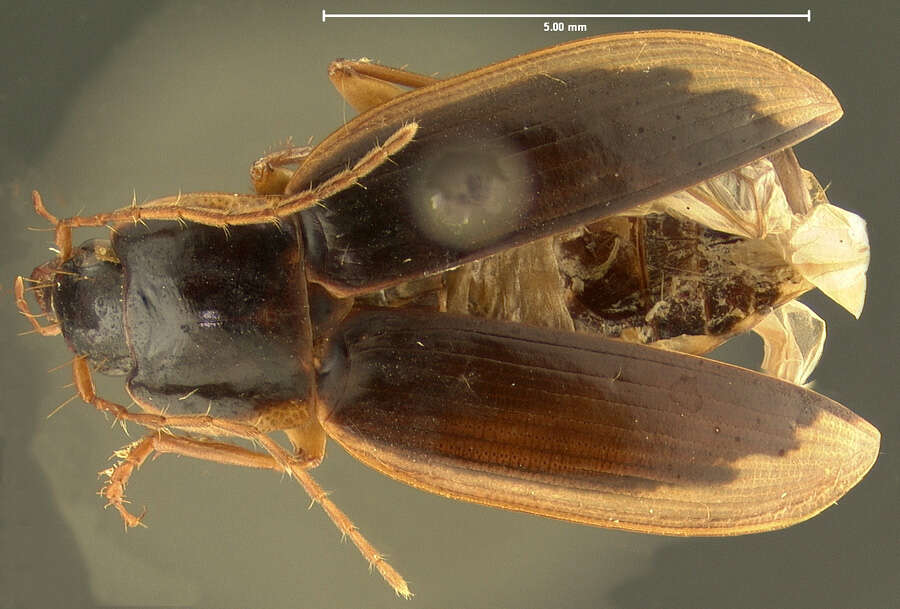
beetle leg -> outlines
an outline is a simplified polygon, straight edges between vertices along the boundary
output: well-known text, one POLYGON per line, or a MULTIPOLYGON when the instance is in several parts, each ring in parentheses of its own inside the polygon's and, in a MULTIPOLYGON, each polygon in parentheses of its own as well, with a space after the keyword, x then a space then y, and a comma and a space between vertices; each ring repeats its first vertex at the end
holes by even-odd
POLYGON ((146 510, 137 516, 128 511, 124 494, 126 485, 133 474, 153 452, 161 453, 171 453, 226 464, 281 471, 281 466, 271 456, 254 452, 231 444, 191 438, 155 431, 117 452, 112 456, 119 457, 119 463, 99 473, 108 477, 108 482, 99 493, 107 499, 108 505, 116 508, 128 528, 142 525, 142 520, 146 510))
POLYGON ((32 326, 35 332, 43 336, 51 336, 58 335, 61 330, 59 322, 48 325, 41 325, 38 319, 41 315, 32 313, 25 298, 24 277, 18 276, 15 281, 14 289, 17 308, 28 320, 32 326))
POLYGON ((115 507, 129 528, 141 525, 145 511, 137 516, 128 511, 124 494, 125 486, 133 473, 153 452, 171 453, 224 464, 286 472, 295 478, 303 487, 314 503, 318 503, 341 533, 350 539, 370 565, 377 570, 398 595, 408 599, 412 595, 404 578, 394 569, 362 534, 345 513, 328 498, 327 494, 308 473, 309 461, 299 463, 276 444, 270 440, 265 447, 271 455, 257 453, 231 444, 202 439, 195 439, 154 431, 138 441, 116 453, 120 460, 118 464, 99 473, 109 478, 108 483, 100 492, 108 501, 108 505, 115 507))
POLYGON ((255 192, 259 194, 274 195, 282 194, 293 172, 288 166, 301 164, 303 160, 312 150, 312 146, 292 146, 275 152, 267 154, 260 158, 251 165, 250 176, 255 192))
POLYGON ((119 459, 116 465, 100 472, 110 480, 99 493, 108 500, 108 504, 116 508, 129 528, 140 525, 144 514, 137 516, 129 512, 125 506, 125 487, 136 469, 140 468, 147 458, 154 453, 170 453, 223 464, 276 471, 285 471, 281 463, 270 455, 259 453, 228 443, 201 438, 190 438, 160 431, 154 431, 141 439, 115 452, 113 456, 119 459))
POLYGON ((366 61, 336 60, 329 65, 328 75, 332 83, 348 104, 361 113, 378 106, 405 92, 405 89, 398 86, 416 88, 429 85, 439 81, 439 79, 366 61))
POLYGON ((313 468, 321 464, 325 453, 326 435, 324 429, 317 419, 312 418, 306 426, 283 430, 294 449, 295 458, 303 461, 307 468, 313 468))
POLYGON ((47 210, 40 194, 36 189, 32 193, 32 200, 35 213, 46 220, 56 229, 55 233, 55 242, 60 260, 65 260, 69 258, 71 254, 71 227, 66 221, 61 221, 47 210))
POLYGON ((118 421, 132 421, 150 428, 153 432, 121 453, 122 462, 106 472, 111 481, 101 492, 118 511, 129 527, 138 526, 143 515, 135 516, 124 507, 124 487, 131 475, 154 451, 174 453, 220 463, 281 471, 295 478, 314 502, 319 504, 343 536, 350 539, 370 565, 377 570, 398 595, 408 599, 412 595, 404 579, 363 535, 344 512, 337 507, 307 471, 319 463, 324 452, 324 431, 317 454, 314 445, 316 431, 311 427, 303 433, 287 434, 293 443, 304 438, 302 455, 293 456, 267 435, 251 425, 204 415, 169 416, 145 413, 132 413, 123 406, 96 396, 87 359, 79 356, 73 363, 75 385, 81 398, 99 410, 113 413, 118 421), (174 429, 237 437, 257 443, 267 451, 269 455, 257 453, 224 443, 205 440, 194 440, 165 433, 168 429, 174 429))
MULTIPOLYGON (((381 145, 377 146, 361 157, 354 166, 338 173, 316 186, 287 196, 274 196, 203 192, 183 194, 161 198, 142 205, 137 205, 91 216, 76 216, 57 221, 57 243, 62 261, 71 256, 71 228, 111 226, 122 223, 137 223, 152 220, 175 221, 189 221, 211 226, 223 227, 274 222, 313 206, 334 195, 355 185, 405 147, 413 138, 418 128, 417 123, 409 123, 400 128, 381 145)), ((39 199, 36 190, 32 195, 39 199)))
MULTIPOLYGON (((417 88, 437 82, 439 79, 377 64, 366 61, 336 60, 329 65, 329 77, 337 90, 350 105, 359 112, 363 112, 379 105, 405 92, 404 87, 417 88)), ((309 146, 291 147, 265 155, 252 164, 250 173, 255 193, 273 195, 282 194, 293 173, 286 166, 302 164, 313 148, 309 146)))

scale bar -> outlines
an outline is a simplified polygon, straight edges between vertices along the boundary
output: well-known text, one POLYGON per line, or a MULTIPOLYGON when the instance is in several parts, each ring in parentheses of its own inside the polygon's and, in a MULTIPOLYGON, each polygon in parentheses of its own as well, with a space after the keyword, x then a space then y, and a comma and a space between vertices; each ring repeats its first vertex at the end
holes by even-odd
POLYGON ((811 23, 811 9, 799 14, 771 13, 747 13, 741 14, 711 13, 696 13, 692 14, 676 13, 637 14, 633 13, 575 14, 523 14, 519 13, 503 14, 496 13, 470 14, 448 13, 328 13, 323 8, 322 13, 322 22, 330 18, 401 19, 487 19, 502 18, 506 19, 517 18, 561 18, 568 19, 593 18, 616 19, 620 18, 639 19, 643 18, 668 19, 694 18, 699 19, 721 19, 734 18, 747 19, 762 18, 769 19, 784 18, 805 19, 811 23))

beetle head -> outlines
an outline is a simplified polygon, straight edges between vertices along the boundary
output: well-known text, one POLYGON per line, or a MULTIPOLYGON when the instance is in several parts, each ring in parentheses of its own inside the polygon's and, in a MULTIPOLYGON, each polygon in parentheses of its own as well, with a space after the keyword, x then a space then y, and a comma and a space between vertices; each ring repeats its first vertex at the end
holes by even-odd
POLYGON ((62 262, 55 260, 36 267, 30 277, 39 286, 35 292, 37 301, 42 311, 51 322, 58 323, 71 349, 78 355, 87 357, 94 369, 107 374, 126 374, 131 367, 131 356, 125 340, 123 322, 123 295, 124 277, 121 265, 108 241, 93 238, 79 246, 70 258, 62 262))

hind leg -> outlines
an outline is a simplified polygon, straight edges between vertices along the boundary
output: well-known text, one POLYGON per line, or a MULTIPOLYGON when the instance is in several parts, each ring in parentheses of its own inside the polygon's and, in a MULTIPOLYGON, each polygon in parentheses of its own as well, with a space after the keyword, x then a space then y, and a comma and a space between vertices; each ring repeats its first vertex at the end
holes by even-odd
POLYGON ((364 112, 382 104, 405 92, 403 87, 416 88, 436 83, 439 79, 366 61, 336 60, 329 65, 329 77, 336 89, 347 102, 359 112, 364 112))

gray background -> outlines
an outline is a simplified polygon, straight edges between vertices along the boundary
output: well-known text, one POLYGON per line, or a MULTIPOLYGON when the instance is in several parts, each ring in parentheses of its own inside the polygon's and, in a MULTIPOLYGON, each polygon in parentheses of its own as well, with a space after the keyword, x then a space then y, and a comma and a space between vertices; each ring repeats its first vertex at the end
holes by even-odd
MULTIPOLYGON (((321 21, 321 11, 446 11, 449 4, 420 2, 327 3, 307 8, 277 2, 185 3, 134 6, 115 2, 4 7, 0 19, 4 61, 0 68, 0 199, 4 252, 0 282, 3 367, 0 437, 0 606, 9 607, 181 606, 186 607, 871 607, 898 606, 898 553, 897 278, 897 10, 890 3, 834 2, 732 4, 734 11, 801 12, 813 8, 813 21, 588 20, 589 33, 664 27, 711 30, 736 35, 780 52, 829 83, 846 109, 843 120, 798 148, 802 163, 830 185, 830 199, 868 218, 872 250, 869 297, 860 322, 821 297, 806 299, 830 324, 825 355, 815 375, 817 389, 849 406, 883 431, 883 453, 869 476, 836 506, 808 522, 778 533, 719 540, 677 540, 606 531, 454 502, 419 492, 369 471, 334 446, 316 476, 368 536, 410 580, 417 597, 407 604, 397 600, 328 522, 292 481, 273 475, 166 456, 144 467, 128 490, 138 506, 148 505, 148 528, 124 533, 116 514, 102 509, 95 472, 106 467, 109 454, 129 440, 117 428, 76 401, 48 420, 44 416, 71 394, 68 371, 46 372, 70 358, 61 340, 16 335, 29 327, 13 309, 12 279, 47 258, 51 234, 25 231, 44 224, 30 213, 29 191, 39 187, 52 210, 61 215, 107 210, 138 200, 190 190, 248 190, 247 164, 288 136, 319 141, 351 114, 327 82, 325 68, 332 58, 365 56, 425 73, 448 75, 564 40, 568 35, 543 33, 541 20, 429 21, 321 21)), ((457 12, 638 12, 723 10, 715 5, 692 2, 521 3, 506 5, 471 2, 452 7, 457 12)), ((752 367, 762 348, 750 337, 727 349, 726 357, 752 367)), ((116 395, 115 381, 102 390, 116 395)))

